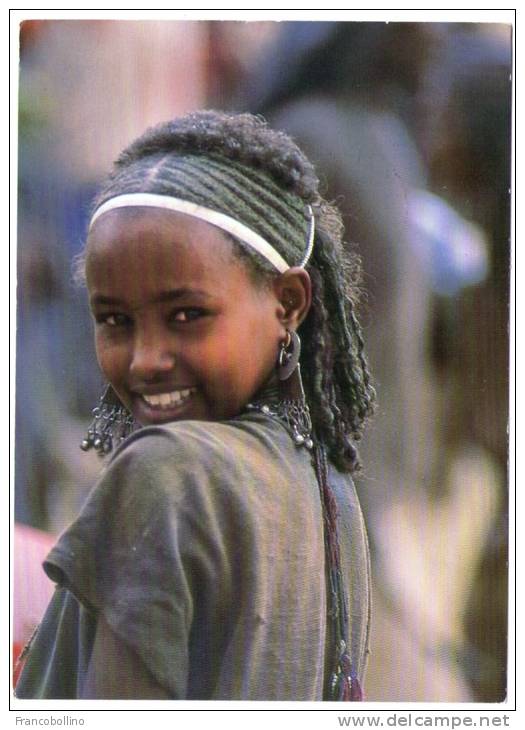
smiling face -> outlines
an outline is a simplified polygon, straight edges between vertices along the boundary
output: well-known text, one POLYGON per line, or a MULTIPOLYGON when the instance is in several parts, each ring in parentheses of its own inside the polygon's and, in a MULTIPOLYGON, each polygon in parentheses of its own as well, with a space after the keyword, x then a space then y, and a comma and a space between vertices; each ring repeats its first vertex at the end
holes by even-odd
POLYGON ((104 215, 94 224, 87 241, 86 276, 91 308, 95 321, 96 350, 100 367, 120 399, 139 423, 146 425, 183 419, 220 420, 236 416, 274 373, 280 343, 285 337, 288 324, 286 309, 281 302, 283 292, 271 286, 257 286, 244 265, 233 256, 232 244, 220 230, 210 224, 173 211, 134 208, 114 210, 104 215))

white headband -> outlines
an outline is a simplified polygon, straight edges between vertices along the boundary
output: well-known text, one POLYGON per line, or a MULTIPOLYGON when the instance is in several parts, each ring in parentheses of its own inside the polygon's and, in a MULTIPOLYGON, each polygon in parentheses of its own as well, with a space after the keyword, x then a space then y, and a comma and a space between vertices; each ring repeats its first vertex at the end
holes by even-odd
MULTIPOLYGON (((90 223, 90 229, 99 217, 110 210, 125 207, 154 207, 172 210, 186 214, 207 222, 231 234, 252 248, 267 260, 282 274, 291 267, 273 246, 255 232, 243 224, 227 215, 188 201, 169 196, 145 193, 131 193, 117 196, 106 201, 95 212, 90 223)), ((313 247, 315 228, 315 222, 312 209, 308 204, 307 208, 310 215, 310 228, 305 256, 299 266, 303 268, 309 260, 313 247)))

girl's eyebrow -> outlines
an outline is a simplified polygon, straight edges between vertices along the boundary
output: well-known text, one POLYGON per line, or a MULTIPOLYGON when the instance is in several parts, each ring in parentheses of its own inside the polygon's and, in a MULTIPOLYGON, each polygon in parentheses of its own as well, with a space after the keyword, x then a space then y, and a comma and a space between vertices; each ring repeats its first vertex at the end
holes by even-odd
MULTIPOLYGON (((152 303, 160 303, 173 301, 187 297, 196 297, 207 300, 211 298, 210 294, 204 290, 190 287, 183 287, 164 291, 159 293, 152 299, 152 303)), ((91 307, 98 306, 124 306, 126 302, 117 298, 101 294, 95 294, 90 300, 91 307)))
POLYGON ((196 288, 185 287, 160 292, 157 296, 154 297, 153 302, 167 302, 186 297, 197 297, 201 299, 210 299, 211 295, 204 290, 196 288))

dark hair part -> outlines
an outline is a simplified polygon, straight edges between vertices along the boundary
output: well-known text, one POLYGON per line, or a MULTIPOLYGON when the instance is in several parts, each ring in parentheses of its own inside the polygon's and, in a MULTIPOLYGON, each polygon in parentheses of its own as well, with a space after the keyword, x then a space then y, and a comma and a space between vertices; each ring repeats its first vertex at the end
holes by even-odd
MULTIPOLYGON (((303 341, 302 368, 305 389, 316 437, 324 444, 331 462, 341 471, 355 471, 359 466, 357 451, 352 442, 360 438, 365 420, 372 413, 375 396, 364 352, 362 334, 355 311, 358 299, 360 263, 358 257, 343 247, 342 236, 343 228, 339 212, 320 197, 319 182, 312 165, 289 137, 268 127, 263 119, 248 114, 232 115, 214 111, 194 113, 150 129, 121 153, 111 174, 94 203, 94 210, 110 197, 131 192, 149 192, 180 196, 180 176, 176 179, 174 171, 175 161, 189 156, 202 170, 208 158, 215 175, 226 162, 234 176, 241 168, 249 183, 260 185, 276 207, 291 198, 302 208, 309 203, 314 210, 316 229, 313 254, 306 268, 312 280, 313 290, 312 306, 299 332, 303 341)), ((292 266, 302 259, 306 242, 302 230, 299 235, 285 235, 279 240, 278 251, 292 266)), ((233 249, 260 278, 278 275, 270 265, 241 244, 233 249)), ((243 189, 239 184, 238 197, 242 199, 243 189)))

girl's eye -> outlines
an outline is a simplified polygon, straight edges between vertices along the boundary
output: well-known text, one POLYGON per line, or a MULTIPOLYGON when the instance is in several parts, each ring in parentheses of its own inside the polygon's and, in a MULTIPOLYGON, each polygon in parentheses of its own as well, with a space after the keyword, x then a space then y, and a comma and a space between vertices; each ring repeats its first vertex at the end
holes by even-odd
POLYGON ((110 327, 121 327, 126 326, 129 322, 129 318, 123 314, 113 313, 107 314, 101 314, 96 317, 96 321, 100 324, 104 324, 110 327))
POLYGON ((200 308, 186 308, 177 310, 172 316, 173 320, 177 322, 187 323, 193 321, 202 317, 206 314, 204 310, 200 308))

